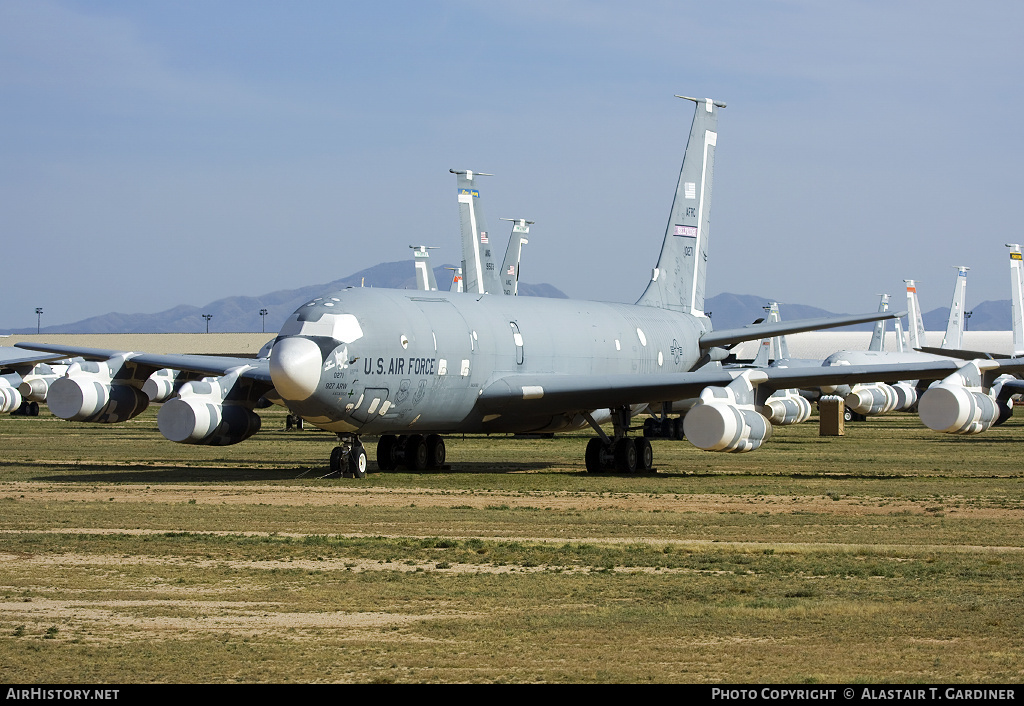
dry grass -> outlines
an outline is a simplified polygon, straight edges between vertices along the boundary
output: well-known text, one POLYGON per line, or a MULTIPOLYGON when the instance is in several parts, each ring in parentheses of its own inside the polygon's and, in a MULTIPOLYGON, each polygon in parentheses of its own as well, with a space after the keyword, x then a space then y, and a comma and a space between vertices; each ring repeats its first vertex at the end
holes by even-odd
POLYGON ((1020 419, 975 438, 936 437, 911 418, 896 416, 851 426, 843 439, 819 439, 812 424, 781 430, 764 449, 742 456, 706 454, 683 442, 654 442, 658 474, 634 477, 588 475, 582 468, 583 437, 538 440, 454 438, 447 443, 454 472, 373 474, 363 481, 320 479, 333 440, 323 431, 283 432, 283 414, 270 410, 261 434, 233 448, 175 446, 158 435, 152 411, 125 426, 73 425, 55 419, 0 417, 0 678, 8 682, 702 682, 1016 682, 1022 679, 1024 474, 1013 453, 1024 429, 1020 419))

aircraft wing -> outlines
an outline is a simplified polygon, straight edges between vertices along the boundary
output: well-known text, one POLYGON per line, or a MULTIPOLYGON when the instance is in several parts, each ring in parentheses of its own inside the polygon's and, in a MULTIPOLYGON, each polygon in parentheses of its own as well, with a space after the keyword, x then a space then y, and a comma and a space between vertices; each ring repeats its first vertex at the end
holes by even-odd
POLYGON ((782 322, 764 323, 739 328, 707 331, 700 339, 701 350, 713 347, 726 347, 746 341, 814 330, 819 330, 901 317, 906 315, 906 311, 899 312, 876 312, 868 314, 852 315, 837 317, 826 317, 782 322))
MULTIPOLYGON (((941 379, 957 371, 962 363, 952 359, 916 363, 867 365, 818 366, 792 368, 726 369, 669 374, 613 375, 600 376, 578 375, 511 375, 495 381, 481 391, 478 404, 481 411, 490 414, 507 414, 519 412, 527 414, 555 414, 647 403, 654 404, 697 397, 707 387, 725 387, 742 374, 749 373, 754 384, 769 391, 864 382, 895 382, 908 379, 941 379)), ((992 362, 992 374, 1024 372, 1024 358, 1011 361, 992 362)))
POLYGON ((24 348, 15 346, 13 347, 0 347, 0 367, 6 367, 52 361, 61 359, 68 356, 60 353, 55 354, 43 353, 33 350, 27 350, 24 348))
POLYGON ((1008 354, 993 353, 978 351, 973 351, 958 349, 921 346, 913 350, 921 352, 963 360, 986 359, 1009 359, 1014 357, 1008 354))
POLYGON ((23 342, 17 347, 38 351, 57 353, 59 358, 71 356, 84 358, 88 360, 107 360, 117 356, 127 356, 131 363, 142 368, 154 371, 165 368, 198 373, 206 375, 223 375, 230 370, 242 366, 249 366, 240 376, 262 382, 272 386, 267 359, 187 354, 160 354, 138 353, 104 349, 23 342))

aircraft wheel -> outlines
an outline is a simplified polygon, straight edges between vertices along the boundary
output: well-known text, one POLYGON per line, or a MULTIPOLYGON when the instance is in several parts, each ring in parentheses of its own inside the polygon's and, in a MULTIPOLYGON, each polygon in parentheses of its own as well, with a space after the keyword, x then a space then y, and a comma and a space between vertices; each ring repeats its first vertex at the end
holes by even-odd
POLYGON ((633 439, 623 438, 615 442, 614 451, 615 470, 621 473, 635 473, 637 469, 637 448, 633 439))
POLYGON ((853 413, 849 408, 844 408, 844 421, 849 422, 853 421, 853 413))
POLYGON ((434 469, 438 469, 443 467, 446 459, 446 452, 445 443, 442 437, 436 434, 428 436, 426 440, 427 460, 427 468, 434 469))
POLYGON ((330 470, 332 474, 337 473, 342 473, 344 467, 346 462, 344 451, 342 447, 338 446, 333 449, 330 458, 330 470))
POLYGON ((378 440, 376 455, 378 468, 382 471, 392 471, 398 468, 398 462, 396 457, 396 453, 398 446, 398 439, 393 435, 384 435, 378 440))
POLYGON ((29 415, 35 417, 39 416, 39 404, 34 401, 29 404, 29 415))
POLYGON ((585 454, 585 462, 586 468, 589 473, 598 473, 602 472, 601 461, 601 453, 603 445, 603 441, 597 437, 593 437, 588 442, 585 454))
POLYGON ((646 438, 640 437, 635 439, 636 454, 637 458, 636 467, 637 472, 644 473, 649 473, 653 467, 653 452, 650 441, 646 438))
POLYGON ((364 448, 361 443, 356 442, 352 447, 348 455, 347 464, 348 475, 357 478, 365 478, 367 467, 367 456, 364 448))
POLYGON ((644 420, 643 429, 643 437, 653 437, 657 436, 657 428, 659 425, 659 420, 650 417, 644 420))
POLYGON ((406 467, 410 470, 417 471, 423 471, 427 466, 428 456, 428 452, 426 444, 422 435, 410 435, 406 442, 404 450, 404 459, 406 467))
POLYGON ((670 420, 671 428, 671 438, 678 440, 684 440, 685 436, 684 431, 683 418, 682 416, 675 418, 670 420))

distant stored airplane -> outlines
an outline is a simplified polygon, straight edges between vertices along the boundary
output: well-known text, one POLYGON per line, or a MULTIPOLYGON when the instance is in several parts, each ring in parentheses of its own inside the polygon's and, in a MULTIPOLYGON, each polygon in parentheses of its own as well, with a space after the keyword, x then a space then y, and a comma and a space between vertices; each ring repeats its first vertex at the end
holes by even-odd
MULTIPOLYGON (((635 305, 488 295, 502 286, 472 251, 465 259, 466 293, 354 288, 326 293, 299 307, 281 328, 269 360, 145 354, 26 343, 25 347, 94 359, 74 366, 50 388, 49 406, 58 417, 83 421, 118 422, 139 414, 150 401, 140 388, 154 370, 166 367, 212 376, 185 384, 158 412, 159 430, 172 442, 232 445, 257 432, 261 421, 253 410, 264 399, 282 405, 311 424, 335 433, 340 442, 331 455, 330 468, 348 475, 365 475, 368 459, 360 437, 378 435, 377 460, 380 469, 440 467, 446 456, 443 433, 553 432, 590 427, 596 432, 583 454, 589 472, 651 470, 654 457, 648 439, 630 436, 632 418, 647 411, 666 417, 677 402, 699 398, 683 419, 685 437, 701 449, 749 452, 771 436, 771 425, 757 410, 775 390, 857 382, 946 377, 959 372, 965 394, 958 410, 974 416, 973 432, 986 428, 996 416, 985 387, 997 373, 1024 370, 1024 361, 938 361, 917 364, 728 370, 721 366, 729 347, 746 340, 893 317, 891 313, 786 322, 715 331, 703 310, 718 111, 724 103, 687 98, 697 105, 660 256, 646 290, 635 305), (611 435, 601 427, 604 419, 612 423, 611 435)), ((474 212, 474 196, 468 173, 459 202, 479 246, 486 232, 474 212)))

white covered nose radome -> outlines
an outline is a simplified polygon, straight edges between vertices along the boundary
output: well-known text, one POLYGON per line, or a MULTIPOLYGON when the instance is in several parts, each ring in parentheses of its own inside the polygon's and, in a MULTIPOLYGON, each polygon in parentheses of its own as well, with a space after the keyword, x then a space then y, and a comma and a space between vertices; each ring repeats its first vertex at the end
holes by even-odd
POLYGON ((277 391, 285 401, 301 401, 310 397, 319 383, 323 361, 319 347, 311 339, 300 337, 287 337, 274 344, 273 354, 270 360, 270 375, 277 391))

